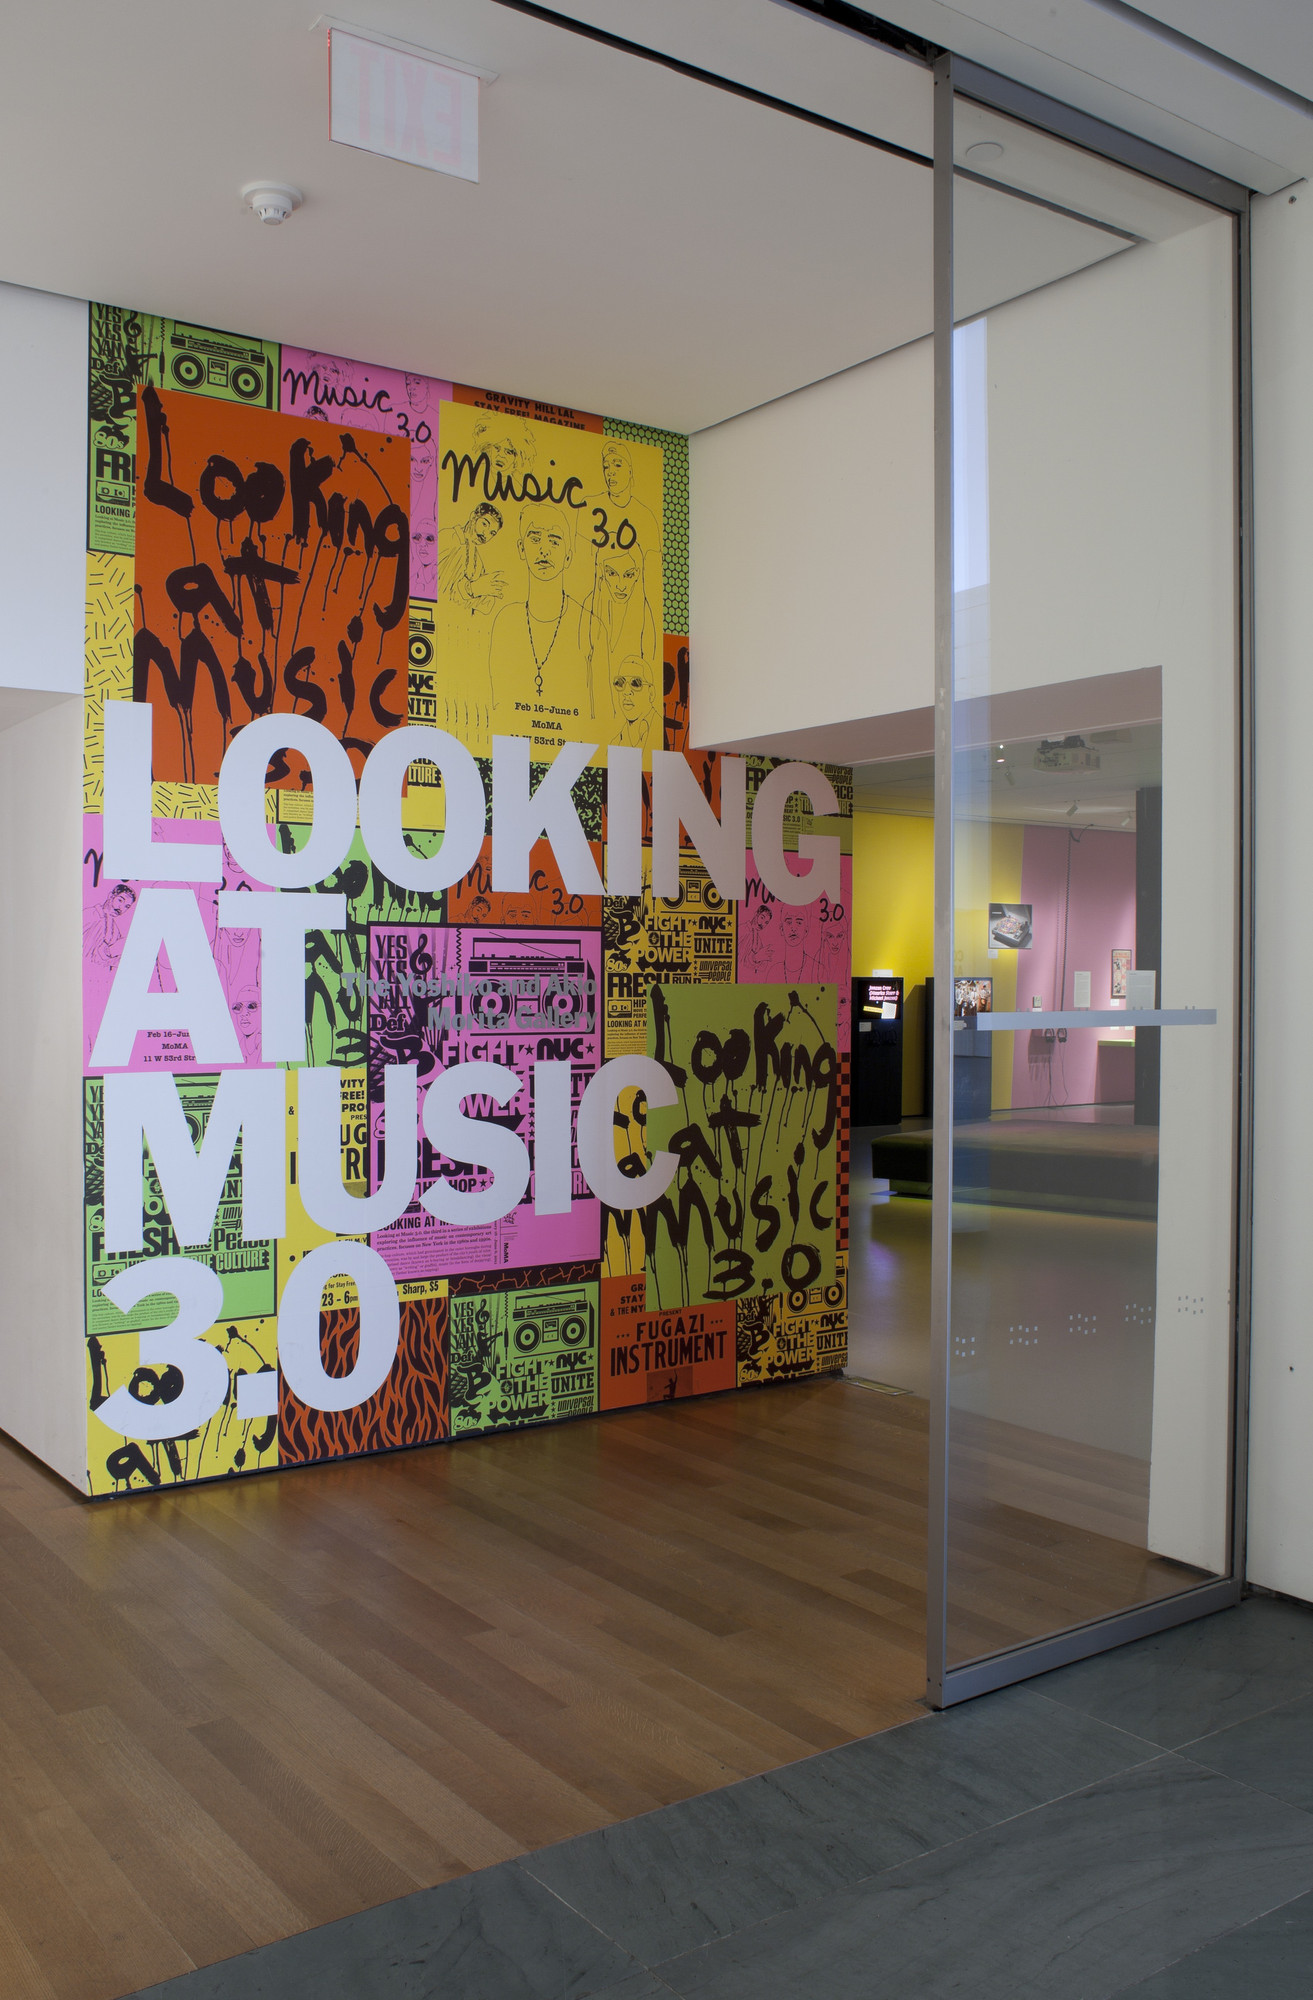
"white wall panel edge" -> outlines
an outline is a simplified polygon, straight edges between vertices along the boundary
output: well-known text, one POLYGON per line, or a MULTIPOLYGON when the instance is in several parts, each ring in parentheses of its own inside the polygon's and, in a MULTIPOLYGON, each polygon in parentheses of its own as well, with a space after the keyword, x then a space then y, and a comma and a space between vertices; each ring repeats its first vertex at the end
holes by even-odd
POLYGON ((1313 1310, 1313 1235, 1308 1227, 1313 1178, 1313 1042, 1300 1028, 1297 1001, 1313 980, 1313 929, 1309 887, 1313 850, 1307 802, 1307 749, 1313 737, 1313 685, 1308 550, 1313 531, 1313 361, 1307 332, 1313 316, 1313 189, 1256 201, 1253 218, 1256 649, 1256 942, 1254 1252, 1248 1572, 1254 1583, 1313 1600, 1313 1310))
POLYGON ((86 1396, 83 1312, 81 977, 81 839, 82 701, 65 698, 0 732, 0 835, 7 864, 0 873, 0 939, 4 940, 6 975, 0 982, 0 1036, 11 1057, 0 1069, 0 1130, 4 1131, 7 1168, 0 1196, 0 1427, 83 1492, 86 1485, 86 1396))
POLYGON ((80 694, 83 682, 86 528, 87 417, 83 384, 87 378, 88 302, 3 282, 0 286, 0 371, 12 387, 7 422, 8 476, 0 485, 0 688, 37 690, 54 694, 80 694))

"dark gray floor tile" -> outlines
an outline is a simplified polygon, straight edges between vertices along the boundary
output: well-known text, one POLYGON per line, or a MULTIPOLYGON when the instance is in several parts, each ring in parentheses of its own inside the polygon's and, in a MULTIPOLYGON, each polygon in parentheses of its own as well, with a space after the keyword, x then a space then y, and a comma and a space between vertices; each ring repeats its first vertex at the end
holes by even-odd
MULTIPOLYGON (((871 1871, 865 1857, 815 1824, 808 1813, 760 1777, 526 1856, 523 1866, 639 1959, 650 1963, 810 1901, 871 1871)), ((900 1859, 912 1849, 895 1838, 892 1858, 900 1859)))
POLYGON ((660 1983, 512 1862, 426 1890, 144 1990, 137 2000, 433 2000, 584 2000, 587 1995, 609 2000, 669 2000, 660 1983))
POLYGON ((1313 1888, 1313 1827, 1308 1816, 1176 1756, 1165 1756, 1097 1785, 653 1969, 685 2000, 924 2000, 1101 2000, 1269 1907, 1313 1888))
POLYGON ((644 1970, 627 1977, 616 1986, 597 1989, 602 2000, 672 2000, 672 1989, 654 1973, 644 1970))
POLYGON ((813 1901, 838 1888, 1157 1755, 1155 1747, 1017 1688, 968 1707, 896 1728, 757 1778, 541 1851, 521 1864, 640 1960, 650 1964, 813 1901))
POLYGON ((1313 1696, 1264 1713, 1186 1746, 1184 1753, 1196 1761, 1313 1813, 1313 1696))
POLYGON ((1049 1702, 1018 1686, 919 1722, 873 1736, 773 1772, 767 1781, 808 1810, 812 1817, 855 1842, 875 1867, 890 1866, 889 1837, 894 1832, 906 1843, 906 1853, 929 1850, 1085 1787, 1157 1756, 1157 1746, 1105 1722, 1049 1702))
POLYGON ((1313 1608, 1254 1597, 1239 1606, 1037 1678, 1027 1685, 1050 1699, 1112 1723, 1168 1748, 1176 1748, 1313 1691, 1313 1608))
POLYGON ((1313 1985, 1313 1896, 1306 1895, 1232 1932, 1129 1988, 1123 1988, 1119 2000, 1189 2000, 1307 2000, 1313 1985))

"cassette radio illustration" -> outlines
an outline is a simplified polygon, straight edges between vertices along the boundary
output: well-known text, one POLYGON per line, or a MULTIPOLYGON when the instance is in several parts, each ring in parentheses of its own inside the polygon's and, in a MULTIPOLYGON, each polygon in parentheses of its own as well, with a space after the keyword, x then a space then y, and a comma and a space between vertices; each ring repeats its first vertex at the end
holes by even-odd
POLYGON ((578 940, 563 938, 559 952, 535 951, 532 957, 517 940, 480 940, 466 960, 463 1001, 464 1026, 488 1033, 545 1034, 592 1034, 596 1026, 596 979, 578 940))
POLYGON ((543 1356, 573 1353, 591 1348, 595 1340, 595 1310, 587 1293, 581 1291, 576 1295, 526 1296, 512 1309, 510 1329, 510 1346, 513 1354, 519 1356, 543 1356))
POLYGON ((674 898, 656 898, 658 908, 670 911, 681 910, 693 912, 720 912, 726 908, 725 900, 708 873, 698 864, 689 865, 681 856, 679 891, 674 898))
POLYGON ((244 345, 222 335, 173 322, 167 336, 165 360, 165 386, 191 390, 227 391, 237 401, 268 406, 272 401, 272 372, 261 345, 244 345))

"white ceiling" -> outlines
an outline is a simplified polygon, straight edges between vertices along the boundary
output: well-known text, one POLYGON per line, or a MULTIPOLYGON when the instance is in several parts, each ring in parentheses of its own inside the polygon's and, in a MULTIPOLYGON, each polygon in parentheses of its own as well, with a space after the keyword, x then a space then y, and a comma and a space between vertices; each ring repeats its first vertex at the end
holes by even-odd
MULTIPOLYGON (((926 170, 483 0, 339 0, 353 22, 500 73, 482 95, 482 180, 470 184, 332 144, 327 135, 326 45, 315 0, 114 0, 49 0, 10 11, 0 83, 0 279, 141 308, 679 429, 696 430, 924 334, 931 324, 930 177, 926 170), (282 228, 263 228, 239 204, 240 185, 263 176, 303 188, 306 205, 282 228)), ((925 69, 772 0, 565 0, 565 9, 919 151, 930 151, 931 84, 925 69)), ((959 307, 975 312, 1117 251, 1121 237, 964 182, 959 215, 959 307)), ((1051 198, 1153 237, 1190 225, 1190 205, 1081 159, 1031 158, 1005 125, 1018 186, 1036 178, 1051 198)))
MULTIPOLYGON (((1113 830, 1134 830, 1137 792, 1141 787, 1161 784, 1161 724, 1144 724, 1131 727, 1087 732, 1083 739, 1099 758, 1098 770, 1054 771, 1036 765, 1037 739, 991 743, 958 752, 956 775, 958 816, 963 819, 1026 824, 1066 823, 1078 828, 1088 825, 1113 830)), ((884 760, 853 766, 854 805, 857 810, 934 817, 935 759, 928 755, 884 760)))
MULTIPOLYGON (((352 21, 500 73, 482 95, 481 180, 475 185, 330 143, 325 34, 309 32, 317 0, 113 0, 46 0, 9 11, 0 81, 0 278, 115 302, 679 429, 696 429, 921 334, 930 321, 930 188, 928 171, 481 0, 346 0, 352 21), (301 187, 306 205, 280 229, 261 226, 238 202, 240 185, 265 176, 301 187)), ((931 82, 924 71, 883 51, 826 34, 766 0, 741 0, 723 13, 756 19, 751 68, 768 86, 790 88, 789 48, 807 42, 810 94, 844 117, 870 118, 898 142, 928 148, 931 82)))
POLYGON ((1192 0, 1146 0, 1139 11, 1296 93, 1313 101, 1313 20, 1305 0, 1192 0))

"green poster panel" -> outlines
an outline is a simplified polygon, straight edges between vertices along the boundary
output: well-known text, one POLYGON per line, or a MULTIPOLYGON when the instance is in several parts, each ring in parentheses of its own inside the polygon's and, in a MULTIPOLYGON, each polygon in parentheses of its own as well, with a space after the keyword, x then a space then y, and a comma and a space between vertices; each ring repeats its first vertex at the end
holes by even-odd
POLYGON ((451 1422, 453 1435, 591 1414, 598 1408, 598 1288, 595 1280, 540 1289, 453 1297, 450 1302, 451 1422))
MULTIPOLYGON (((103 1182, 103 1085, 99 1079, 85 1080, 85 1271, 88 1334, 101 1334, 168 1325, 178 1309, 171 1293, 150 1294, 125 1317, 102 1293, 106 1282, 149 1257, 186 1256, 213 1268, 223 1283, 223 1317, 234 1321, 270 1315, 275 1311, 274 1243, 266 1240, 246 1241, 242 1237, 241 1140, 235 1148, 221 1193, 210 1243, 200 1247, 180 1246, 173 1230, 152 1159, 146 1154, 143 1176, 143 1252, 107 1252, 104 1241, 103 1182)), ((175 1083, 190 1129, 198 1143, 203 1136, 217 1087, 218 1077, 175 1075, 175 1083)))
POLYGON ((647 1212, 647 1309, 800 1290, 832 1282, 836 1263, 837 1131, 840 1074, 836 1040, 837 991, 833 985, 661 986, 649 993, 648 1052, 666 1065, 679 1093, 676 1105, 647 1112, 647 1145, 674 1152, 680 1164, 663 1197, 647 1212))
POLYGON ((90 310, 88 548, 93 551, 131 555, 134 551, 134 514, 137 389, 145 384, 258 407, 277 407, 279 343, 248 338, 152 314, 136 312, 92 302, 90 310))

